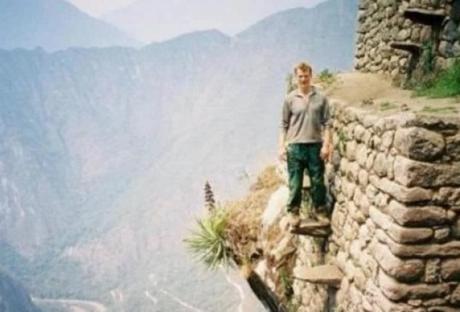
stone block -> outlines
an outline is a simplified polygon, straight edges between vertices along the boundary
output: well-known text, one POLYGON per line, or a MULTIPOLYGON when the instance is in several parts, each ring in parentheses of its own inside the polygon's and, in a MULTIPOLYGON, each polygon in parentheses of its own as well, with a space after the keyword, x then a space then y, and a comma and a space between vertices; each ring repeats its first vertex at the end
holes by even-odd
POLYGON ((362 144, 359 144, 356 151, 356 159, 359 165, 364 168, 366 165, 368 151, 366 145, 362 144))
POLYGON ((362 142, 363 140, 364 135, 366 130, 361 124, 359 124, 354 128, 353 134, 354 138, 359 142, 362 142))
POLYGON ((429 307, 424 311, 433 312, 457 312, 460 310, 456 307, 446 306, 431 306, 433 307, 429 307))
POLYGON ((449 137, 446 138, 446 151, 447 155, 453 159, 455 161, 460 161, 460 134, 457 134, 457 135, 449 137))
POLYGON ((362 123, 365 128, 370 128, 374 126, 380 118, 379 116, 368 114, 370 113, 367 113, 362 115, 362 123))
POLYGON ((370 207, 370 211, 369 211, 371 219, 382 229, 395 241, 401 243, 418 243, 426 241, 432 238, 434 234, 432 228, 409 228, 403 227, 393 222, 391 218, 378 210, 378 209, 374 207, 370 207))
POLYGON ((374 161, 374 165, 373 167, 374 171, 379 177, 383 177, 387 175, 387 172, 389 165, 387 161, 386 155, 383 153, 378 153, 374 161))
POLYGON ((348 164, 346 175, 349 180, 354 182, 357 183, 358 181, 358 176, 360 168, 357 162, 352 162, 348 164))
POLYGON ((373 246, 372 250, 372 254, 382 269, 389 275, 401 282, 415 282, 420 280, 423 275, 425 271, 425 266, 423 261, 419 259, 414 259, 404 260, 397 257, 393 255, 388 247, 383 244, 378 243, 373 246))
POLYGON ((381 150, 384 151, 388 150, 392 145, 393 143, 394 131, 388 131, 383 134, 382 139, 381 150))
MULTIPOLYGON (((387 177, 391 180, 395 179, 394 178, 394 166, 395 158, 394 156, 390 154, 390 155, 387 156, 387 162, 388 166, 387 171, 387 177)), ((392 150, 394 150, 393 148, 392 150)), ((391 151, 389 152, 391 153, 391 151)))
POLYGON ((339 169, 340 173, 345 174, 347 170, 349 161, 344 157, 342 157, 340 161, 340 167, 339 169))
POLYGON ((404 284, 399 282, 386 274, 382 271, 380 271, 378 281, 379 279, 379 284, 382 291, 388 298, 395 301, 411 299, 426 299, 443 297, 447 296, 450 292, 450 286, 447 284, 427 284, 423 283, 413 284, 404 284))
POLYGON ((367 157, 365 165, 365 167, 369 172, 373 167, 374 163, 377 153, 373 151, 367 157))
POLYGON ((360 169, 358 176, 358 181, 360 186, 364 188, 367 187, 369 180, 369 176, 366 170, 362 169, 360 169))
POLYGON ((425 276, 424 281, 427 283, 437 283, 441 282, 441 268, 440 263, 441 265, 441 259, 437 258, 433 259, 428 259, 426 263, 425 270, 425 276))
POLYGON ((344 194, 349 200, 352 199, 357 185, 344 179, 342 182, 342 190, 344 194))
POLYGON ((435 206, 415 206, 409 207, 394 200, 389 203, 387 210, 390 216, 399 224, 403 226, 425 226, 442 225, 446 224, 450 221, 447 214, 447 210, 441 207, 435 206))
POLYGON ((408 119, 403 126, 408 127, 418 127, 437 132, 447 135, 455 135, 459 129, 460 125, 460 119, 454 116, 450 117, 448 116, 444 116, 441 118, 431 115, 418 115, 414 117, 416 118, 408 119))
POLYGON ((451 295, 450 302, 455 305, 460 306, 460 285, 458 285, 455 289, 451 295))
POLYGON ((299 279, 313 283, 324 284, 332 286, 337 287, 339 286, 343 278, 343 274, 339 268, 333 265, 319 265, 321 266, 311 267, 312 268, 306 267, 296 268, 294 272, 294 277, 299 279))
POLYGON ((405 258, 421 257, 421 258, 444 257, 460 257, 460 241, 452 241, 445 243, 440 244, 436 243, 430 244, 402 244, 398 243, 393 240, 382 230, 378 229, 376 232, 376 236, 378 237, 379 241, 384 242, 390 249, 393 254, 398 257, 405 258))
POLYGON ((399 151, 403 155, 412 159, 426 161, 433 160, 440 157, 445 147, 444 139, 442 135, 422 128, 413 127, 411 128, 401 128, 396 131, 394 141, 394 145, 399 151))
MULTIPOLYGON (((403 303, 397 303, 390 300, 382 293, 382 290, 377 287, 372 281, 368 281, 366 288, 366 297, 370 299, 373 304, 373 308, 372 312, 378 312, 382 311, 387 312, 426 312, 426 309, 422 307, 420 308, 415 308, 407 304, 403 303)), ((346 312, 350 311, 350 312, 354 310, 347 310, 346 312)))
POLYGON ((460 281, 460 258, 455 258, 457 259, 450 259, 444 260, 441 264, 441 276, 443 280, 448 281, 460 281))
POLYGON ((459 218, 452 224, 451 228, 451 232, 452 236, 456 239, 460 239, 460 218, 459 218))
POLYGON ((449 227, 441 227, 439 228, 435 228, 434 231, 434 238, 433 238, 435 242, 440 243, 448 241, 450 236, 451 231, 449 227))
POLYGON ((346 143, 346 151, 345 153, 346 157, 349 161, 353 161, 356 159, 356 155, 357 143, 354 141, 350 141, 346 143))
POLYGON ((430 200, 434 193, 430 190, 419 187, 415 187, 409 188, 401 185, 390 180, 386 178, 380 179, 374 176, 370 176, 370 181, 374 186, 383 191, 387 193, 399 201, 405 203, 411 203, 430 200))
POLYGON ((446 164, 438 164, 416 161, 401 156, 397 156, 394 165, 395 182, 396 181, 405 186, 437 187, 446 185, 455 186, 460 186, 460 163, 446 164))
POLYGON ((459 206, 460 206, 460 188, 446 187, 441 187, 434 195, 433 199, 437 204, 444 205, 448 205, 452 207, 459 206))

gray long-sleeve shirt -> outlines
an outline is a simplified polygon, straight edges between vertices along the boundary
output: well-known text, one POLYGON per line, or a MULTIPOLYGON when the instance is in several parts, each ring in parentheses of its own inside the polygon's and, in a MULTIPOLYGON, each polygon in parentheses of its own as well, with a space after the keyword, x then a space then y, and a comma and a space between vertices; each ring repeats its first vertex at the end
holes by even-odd
POLYGON ((330 119, 329 104, 327 98, 319 92, 313 85, 311 91, 307 96, 303 95, 298 89, 293 91, 286 96, 283 106, 282 113, 281 131, 285 133, 286 142, 289 144, 296 143, 311 143, 322 142, 322 130, 326 127, 330 125, 330 119))

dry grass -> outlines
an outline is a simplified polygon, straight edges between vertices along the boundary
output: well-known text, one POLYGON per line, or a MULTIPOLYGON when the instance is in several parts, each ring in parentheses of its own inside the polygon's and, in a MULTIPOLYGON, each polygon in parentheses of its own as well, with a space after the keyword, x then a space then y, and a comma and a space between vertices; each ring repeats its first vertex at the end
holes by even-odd
POLYGON ((236 258, 236 262, 240 264, 247 263, 260 256, 261 250, 259 249, 258 242, 260 234, 261 224, 261 217, 266 207, 272 193, 282 184, 282 179, 277 175, 274 165, 265 169, 259 176, 256 182, 251 186, 249 194, 244 198, 240 200, 225 203, 225 209, 228 214, 228 222, 225 235, 228 243, 230 247, 233 251, 236 258))

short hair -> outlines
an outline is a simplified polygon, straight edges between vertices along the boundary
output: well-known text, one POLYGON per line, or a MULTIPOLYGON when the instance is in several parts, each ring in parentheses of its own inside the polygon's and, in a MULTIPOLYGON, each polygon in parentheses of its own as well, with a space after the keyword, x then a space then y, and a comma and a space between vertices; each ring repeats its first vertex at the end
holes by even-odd
POLYGON ((296 76, 298 70, 303 71, 308 71, 311 75, 312 73, 312 68, 309 64, 305 62, 301 62, 295 66, 293 71, 296 76))

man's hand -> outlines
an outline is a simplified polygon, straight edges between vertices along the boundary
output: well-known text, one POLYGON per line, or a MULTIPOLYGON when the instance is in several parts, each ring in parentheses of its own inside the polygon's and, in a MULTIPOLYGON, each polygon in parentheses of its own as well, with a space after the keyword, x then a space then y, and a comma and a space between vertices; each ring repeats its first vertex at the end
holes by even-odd
POLYGON ((332 158, 333 149, 331 144, 324 144, 321 149, 320 153, 320 157, 326 162, 331 162, 332 158))
POLYGON ((282 162, 287 160, 287 152, 286 147, 283 146, 279 148, 278 153, 278 157, 281 162, 282 160, 282 162))

